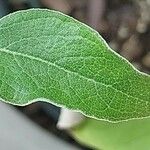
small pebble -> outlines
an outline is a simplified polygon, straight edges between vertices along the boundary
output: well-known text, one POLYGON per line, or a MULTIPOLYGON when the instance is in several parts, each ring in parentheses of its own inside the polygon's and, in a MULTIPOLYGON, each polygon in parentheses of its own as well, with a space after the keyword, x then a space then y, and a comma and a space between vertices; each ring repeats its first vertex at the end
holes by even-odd
POLYGON ((121 54, 123 56, 130 61, 132 61, 136 59, 140 58, 140 57, 142 53, 142 48, 141 44, 139 40, 136 36, 137 35, 134 35, 132 36, 123 44, 121 54))
POLYGON ((150 69, 150 53, 149 51, 147 55, 143 57, 142 62, 144 66, 150 69))

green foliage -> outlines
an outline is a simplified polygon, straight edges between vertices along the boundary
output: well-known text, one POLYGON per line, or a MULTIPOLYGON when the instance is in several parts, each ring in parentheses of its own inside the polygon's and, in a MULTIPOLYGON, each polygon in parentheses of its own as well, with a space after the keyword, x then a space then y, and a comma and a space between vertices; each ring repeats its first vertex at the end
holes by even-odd
POLYGON ((92 119, 88 119, 80 125, 74 129, 72 130, 72 134, 78 141, 96 149, 103 150, 149 150, 150 148, 150 118, 144 118, 146 119, 131 120, 118 123, 111 123, 103 121, 100 121, 92 119))
POLYGON ((139 72, 128 62, 123 58, 111 50, 104 40, 102 38, 96 31, 72 18, 58 12, 41 9, 30 9, 32 10, 21 11, 8 15, 0 20, 0 96, 3 101, 17 105, 25 105, 33 102, 39 100, 38 98, 46 98, 42 100, 61 106, 64 106, 68 108, 78 110, 89 116, 99 119, 114 121, 118 121, 130 119, 150 116, 150 76, 144 74, 139 72))

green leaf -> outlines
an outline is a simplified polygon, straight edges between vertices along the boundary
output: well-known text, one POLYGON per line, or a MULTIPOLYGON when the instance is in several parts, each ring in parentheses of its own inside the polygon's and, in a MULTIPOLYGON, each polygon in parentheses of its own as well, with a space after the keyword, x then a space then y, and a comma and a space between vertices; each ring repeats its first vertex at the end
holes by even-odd
POLYGON ((75 138, 79 142, 99 150, 149 150, 150 144, 150 118, 144 118, 146 119, 131 120, 118 123, 112 123, 104 121, 100 121, 92 119, 88 119, 80 125, 72 130, 71 133, 75 138))
POLYGON ((37 98, 45 98, 43 100, 54 104, 83 112, 85 115, 104 120, 117 121, 150 116, 150 76, 144 74, 139 72, 123 58, 111 50, 106 43, 96 31, 72 18, 61 13, 43 9, 33 9, 29 10, 21 11, 8 15, 0 20, 0 96, 3 101, 17 105, 24 105, 40 100, 37 98))

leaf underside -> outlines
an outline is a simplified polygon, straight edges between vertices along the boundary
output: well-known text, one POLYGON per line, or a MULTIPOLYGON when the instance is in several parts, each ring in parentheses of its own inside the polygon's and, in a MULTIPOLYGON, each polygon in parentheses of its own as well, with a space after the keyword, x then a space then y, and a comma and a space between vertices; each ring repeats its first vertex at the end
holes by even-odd
POLYGON ((91 119, 87 118, 86 121, 71 130, 71 133, 74 138, 81 143, 88 146, 93 147, 94 150, 149 150, 150 144, 150 118, 132 120, 128 121, 120 122, 116 124, 104 121, 94 120, 96 119, 91 119))
POLYGON ((29 10, 21 11, 8 15, 0 20, 0 96, 3 101, 17 105, 25 105, 40 100, 37 98, 46 98, 42 101, 47 101, 54 104, 83 112, 86 115, 98 119, 102 119, 112 121, 118 121, 136 118, 146 117, 150 116, 150 76, 142 73, 133 68, 133 66, 123 58, 111 50, 106 43, 96 31, 72 18, 61 13, 44 9, 31 9, 29 10))

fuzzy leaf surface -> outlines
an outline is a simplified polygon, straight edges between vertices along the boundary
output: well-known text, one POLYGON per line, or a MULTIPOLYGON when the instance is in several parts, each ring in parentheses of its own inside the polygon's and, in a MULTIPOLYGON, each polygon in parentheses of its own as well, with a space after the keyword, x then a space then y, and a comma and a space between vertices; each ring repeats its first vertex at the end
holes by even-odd
POLYGON ((3 101, 17 105, 25 105, 39 100, 39 98, 46 98, 42 101, 47 101, 54 104, 83 112, 85 115, 99 119, 114 121, 118 121, 130 119, 150 116, 150 77, 134 69, 132 65, 123 58, 111 50, 111 49, 96 31, 72 18, 61 13, 44 9, 32 9, 30 10, 21 11, 8 15, 0 20, 0 96, 3 101))

